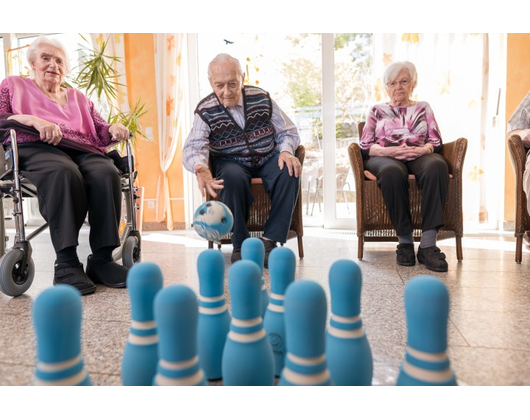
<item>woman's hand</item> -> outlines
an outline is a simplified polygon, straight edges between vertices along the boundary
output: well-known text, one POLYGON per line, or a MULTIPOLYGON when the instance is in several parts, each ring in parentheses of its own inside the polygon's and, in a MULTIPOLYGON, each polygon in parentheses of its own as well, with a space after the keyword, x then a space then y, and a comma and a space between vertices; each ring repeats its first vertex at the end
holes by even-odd
POLYGON ((9 119, 12 119, 22 124, 35 128, 39 132, 40 136, 40 140, 45 143, 51 144, 55 146, 59 144, 62 138, 62 132, 59 126, 37 117, 30 115, 17 114, 9 117, 9 119))
POLYGON ((414 160, 423 155, 433 153, 435 148, 429 142, 423 146, 409 146, 404 143, 402 145, 394 147, 382 147, 378 145, 373 145, 370 149, 370 156, 382 156, 391 157, 398 160, 405 161, 410 161, 414 160))
POLYGON ((109 127, 109 133, 111 136, 113 141, 117 142, 127 140, 129 137, 129 131, 123 124, 119 123, 115 123, 109 127))

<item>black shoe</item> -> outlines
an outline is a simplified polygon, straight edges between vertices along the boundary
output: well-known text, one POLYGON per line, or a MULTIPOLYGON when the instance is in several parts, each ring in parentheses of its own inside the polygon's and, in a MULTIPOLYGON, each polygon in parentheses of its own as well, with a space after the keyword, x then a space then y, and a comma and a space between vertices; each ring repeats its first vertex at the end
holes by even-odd
POLYGON ((85 273, 83 269, 83 264, 79 263, 78 267, 73 267, 68 264, 62 263, 59 264, 55 264, 55 270, 54 274, 53 285, 66 284, 75 287, 82 295, 86 295, 96 292, 97 287, 85 273))
POLYGON ((277 247, 277 246, 276 242, 268 239, 260 238, 264 244, 265 251, 264 260, 264 268, 268 268, 268 263, 269 255, 272 250, 277 247))
POLYGON ((425 265, 427 269, 438 272, 444 272, 448 271, 448 266, 445 254, 441 252, 439 248, 435 246, 426 247, 425 248, 419 247, 417 256, 420 263, 425 265))
POLYGON ((398 244, 396 252, 397 256, 396 257, 396 261, 398 265, 405 266, 414 266, 416 259, 414 249, 414 244, 410 243, 404 243, 402 244, 398 244))
POLYGON ((126 288, 126 281, 128 270, 129 269, 116 263, 111 259, 95 258, 89 254, 87 262, 87 275, 96 283, 104 285, 111 288, 126 288))
POLYGON ((231 263, 233 263, 242 259, 241 254, 241 249, 239 248, 235 248, 232 253, 231 258, 231 263))

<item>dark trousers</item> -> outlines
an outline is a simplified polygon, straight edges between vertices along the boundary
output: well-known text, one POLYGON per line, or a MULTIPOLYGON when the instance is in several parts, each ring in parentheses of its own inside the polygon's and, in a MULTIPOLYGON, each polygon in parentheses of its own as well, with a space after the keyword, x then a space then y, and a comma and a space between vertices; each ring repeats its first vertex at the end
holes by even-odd
POLYGON ((377 183, 382 192, 385 203, 398 236, 405 236, 413 232, 410 209, 408 174, 414 174, 418 186, 422 192, 421 206, 422 216, 422 231, 441 228, 444 224, 443 213, 447 197, 449 180, 448 167, 443 157, 437 153, 432 153, 420 157, 410 162, 404 162, 388 157, 370 157, 365 163, 365 168, 377 177, 377 183))
POLYGON ((71 150, 62 150, 54 146, 40 142, 19 145, 19 161, 22 174, 37 187, 39 207, 42 217, 48 222, 52 243, 56 252, 78 245, 79 232, 87 215, 90 228, 89 242, 93 252, 104 247, 119 247, 120 241, 118 229, 121 209, 121 180, 113 161, 108 157, 94 153, 87 153, 71 150))
POLYGON ((234 219, 232 242, 234 249, 239 249, 245 239, 249 237, 249 232, 247 228, 247 222, 249 218, 249 211, 254 198, 251 192, 251 177, 262 177, 264 187, 271 199, 271 208, 269 217, 265 224, 264 231, 264 236, 281 244, 286 242, 294 208, 299 190, 299 178, 289 175, 286 165, 281 171, 278 166, 278 154, 272 157, 259 168, 250 168, 231 161, 216 159, 211 159, 215 178, 224 180, 224 187, 219 193, 220 200, 227 205, 232 212, 234 219))

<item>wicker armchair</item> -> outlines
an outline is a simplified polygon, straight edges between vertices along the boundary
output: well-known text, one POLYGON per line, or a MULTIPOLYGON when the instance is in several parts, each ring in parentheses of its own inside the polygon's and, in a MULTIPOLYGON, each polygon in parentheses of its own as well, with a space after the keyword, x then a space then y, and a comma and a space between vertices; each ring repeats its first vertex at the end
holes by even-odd
MULTIPOLYGON (((252 237, 262 237, 265 223, 269 216, 271 205, 270 198, 263 186, 261 178, 252 178, 251 190, 254 197, 254 200, 250 208, 250 215, 247 224, 249 232, 252 237)), ((301 260, 304 256, 303 243, 302 239, 303 235, 302 200, 302 191, 300 187, 299 193, 292 217, 290 229, 288 233, 288 239, 297 238, 298 242, 298 253, 301 260)), ((296 150, 295 155, 303 166, 305 155, 305 149, 302 144, 296 150)), ((231 244, 231 233, 216 244, 220 250, 222 244, 231 244)), ((208 241, 208 247, 213 248, 213 241, 208 241)), ((212 197, 207 194, 206 199, 211 201, 212 197)))
POLYGON ((508 140, 508 145, 509 153, 513 168, 515 173, 516 187, 515 195, 516 199, 515 208, 515 228, 514 235, 516 238, 516 246, 515 259, 516 263, 521 263, 522 259, 522 252, 523 238, 526 232, 530 230, 530 217, 527 208, 527 199, 526 194, 523 189, 523 174, 525 169, 526 157, 528 150, 524 145, 519 135, 511 135, 508 140))
MULTIPOLYGON (((357 202, 356 209, 358 245, 358 258, 363 259, 364 242, 397 241, 397 236, 392 224, 381 193, 376 181, 368 179, 365 175, 364 163, 359 144, 351 143, 347 149, 355 180, 357 202)), ((459 138, 458 140, 444 144, 441 153, 448 163, 450 176, 448 197, 444 211, 445 226, 439 231, 439 237, 445 238, 454 236, 456 240, 456 249, 458 262, 463 259, 462 245, 461 241, 463 234, 462 189, 462 172, 467 146, 467 139, 459 138)), ((409 190, 413 229, 413 236, 415 240, 419 240, 421 236, 421 192, 412 175, 409 179, 409 190)), ((361 122, 358 126, 359 138, 361 137, 365 122, 361 122)))

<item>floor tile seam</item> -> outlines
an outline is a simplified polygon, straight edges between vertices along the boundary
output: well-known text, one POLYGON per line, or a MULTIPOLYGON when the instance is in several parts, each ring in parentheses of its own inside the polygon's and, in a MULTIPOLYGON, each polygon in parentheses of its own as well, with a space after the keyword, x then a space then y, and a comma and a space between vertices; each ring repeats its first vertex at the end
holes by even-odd
POLYGON ((530 347, 526 348, 512 347, 486 346, 488 345, 476 345, 464 346, 457 344, 450 344, 447 349, 455 349, 459 348, 463 349, 484 350, 491 351, 489 350, 502 351, 511 351, 530 355, 530 347))
MULTIPOLYGON (((455 323, 454 321, 449 318, 448 319, 448 324, 449 322, 458 333, 460 337, 467 345, 467 346, 471 346, 471 345, 462 332, 455 323)), ((449 340, 449 337, 448 338, 449 340)))

